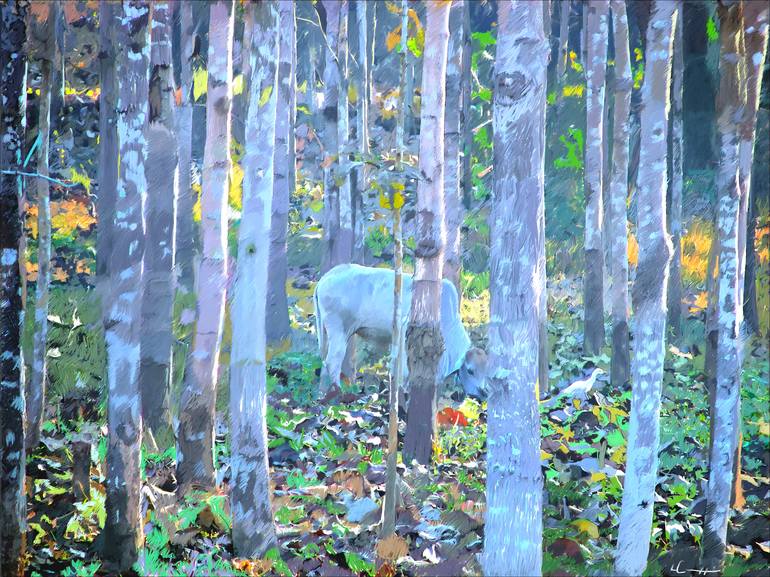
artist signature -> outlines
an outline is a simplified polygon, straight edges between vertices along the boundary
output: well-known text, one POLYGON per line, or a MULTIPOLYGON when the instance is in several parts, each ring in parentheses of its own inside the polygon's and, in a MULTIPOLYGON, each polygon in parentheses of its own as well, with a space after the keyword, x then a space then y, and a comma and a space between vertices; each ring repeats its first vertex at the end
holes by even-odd
POLYGON ((693 573, 697 575, 704 575, 716 573, 720 573, 718 569, 713 570, 703 569, 681 569, 682 561, 680 560, 676 567, 672 565, 670 569, 674 574, 683 575, 693 573))

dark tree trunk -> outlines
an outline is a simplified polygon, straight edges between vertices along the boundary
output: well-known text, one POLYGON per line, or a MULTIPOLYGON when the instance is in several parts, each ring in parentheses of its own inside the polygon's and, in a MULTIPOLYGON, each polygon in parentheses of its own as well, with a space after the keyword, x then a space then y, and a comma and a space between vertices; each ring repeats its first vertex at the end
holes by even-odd
POLYGON ((12 173, 21 169, 25 124, 24 113, 26 98, 26 71, 25 40, 27 33, 26 19, 28 5, 27 1, 5 2, 0 9, 0 88, 3 105, 0 143, 0 196, 0 310, 0 437, 4 441, 0 445, 0 575, 7 577, 22 577, 24 570, 26 519, 25 463, 24 377, 20 346, 23 314, 23 304, 21 298, 20 242, 23 234, 19 200, 21 196, 21 178, 12 173))

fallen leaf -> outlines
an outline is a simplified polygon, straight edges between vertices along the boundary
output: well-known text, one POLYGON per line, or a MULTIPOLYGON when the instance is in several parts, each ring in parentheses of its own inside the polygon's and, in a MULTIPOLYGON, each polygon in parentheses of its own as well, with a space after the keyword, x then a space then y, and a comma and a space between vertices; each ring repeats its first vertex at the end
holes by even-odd
POLYGON ((378 541, 375 549, 378 557, 386 561, 396 562, 399 558, 406 556, 409 552, 409 545, 407 541, 394 533, 387 537, 378 541))

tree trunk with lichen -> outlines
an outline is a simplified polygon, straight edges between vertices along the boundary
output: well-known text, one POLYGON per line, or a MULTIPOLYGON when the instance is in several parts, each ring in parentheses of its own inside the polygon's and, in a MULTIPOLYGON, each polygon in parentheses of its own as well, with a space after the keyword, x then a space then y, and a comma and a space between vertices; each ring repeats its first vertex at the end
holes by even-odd
POLYGON ((673 33, 677 18, 677 3, 672 0, 656 0, 647 30, 647 61, 642 93, 641 145, 637 192, 638 197, 637 234, 640 255, 633 292, 635 355, 632 364, 632 397, 629 423, 627 463, 614 570, 619 575, 641 575, 647 564, 658 470, 660 410, 665 342, 666 300, 669 262, 673 250, 666 229, 666 187, 667 141, 673 33))
POLYGON ((108 398, 107 407, 108 439, 103 557, 114 572, 127 572, 136 561, 144 539, 140 503, 141 482, 140 457, 142 438, 141 392, 139 379, 141 334, 142 262, 145 245, 143 214, 147 191, 145 164, 148 152, 145 137, 145 127, 148 116, 148 96, 150 53, 150 2, 125 3, 117 12, 111 25, 115 26, 116 62, 117 96, 117 130, 120 162, 112 223, 112 249, 110 255, 110 285, 105 334, 107 346, 108 398))
POLYGON ((586 15, 587 52, 586 75, 586 104, 587 132, 585 152, 585 168, 584 175, 586 204, 585 221, 584 326, 584 353, 588 355, 599 355, 604 343, 603 275, 604 271, 603 221, 604 123, 605 80, 607 57, 609 2, 605 0, 591 0, 585 5, 586 15))
MULTIPOLYGON (((4 441, 0 445, 0 575, 8 577, 21 577, 24 573, 24 557, 26 545, 25 430, 24 405, 24 373, 21 355, 21 339, 23 320, 23 304, 21 298, 20 242, 23 235, 20 203, 22 180, 17 175, 3 172, 0 176, 0 293, 0 422, 0 437, 4 441)), ((0 8, 0 90, 4 104, 0 130, 0 170, 13 172, 21 169, 25 127, 26 73, 25 40, 27 33, 26 23, 28 3, 24 1, 4 3, 0 8)))
MULTIPOLYGON (((277 544, 270 498, 267 427, 266 320, 268 289, 268 270, 271 246, 270 237, 271 207, 274 191, 274 152, 279 92, 277 78, 279 54, 279 11, 277 2, 273 0, 248 6, 253 12, 253 31, 250 39, 251 73, 249 105, 246 126, 246 140, 249 144, 244 159, 244 178, 242 212, 238 244, 238 270, 232 297, 232 347, 230 363, 230 427, 232 454, 231 506, 233 514, 233 546, 238 557, 261 558, 277 544)), ((282 10, 282 15, 292 11, 282 10)))
POLYGON ((630 378, 629 308, 628 287, 627 209, 628 187, 628 170, 630 125, 629 121, 632 87, 628 26, 626 7, 624 0, 613 0, 611 4, 613 23, 615 54, 615 97, 613 139, 613 159, 609 192, 610 218, 608 232, 613 244, 613 253, 611 265, 612 350, 611 359, 611 382, 615 390, 621 390, 630 378))
POLYGON ((201 205, 202 253, 198 271, 197 322, 191 351, 188 355, 185 369, 184 388, 180 401, 177 435, 177 493, 182 496, 193 487, 211 489, 215 483, 213 456, 216 390, 219 367, 219 356, 223 332, 227 269, 228 178, 231 166, 230 145, 231 136, 233 3, 228 0, 219 0, 210 4, 207 97, 207 120, 202 181, 201 205))
POLYGON ((547 63, 550 50, 543 32, 543 3, 500 2, 499 7, 499 28, 493 89, 493 106, 495 193, 490 215, 490 304, 488 386, 487 479, 487 504, 483 566, 485 575, 540 575, 542 570, 542 514, 543 480, 540 462, 540 434, 537 389, 539 367, 538 354, 540 334, 541 296, 544 290, 545 246, 541 228, 544 224, 544 170, 547 63))
POLYGON ((416 208, 415 247, 415 267, 410 318, 406 336, 410 397, 404 441, 404 463, 411 463, 413 459, 422 464, 430 463, 435 435, 436 395, 438 366, 444 347, 440 326, 443 254, 445 245, 444 198, 444 126, 447 58, 450 4, 436 0, 429 0, 426 6, 427 15, 422 90, 419 168, 422 177, 418 183, 416 208))

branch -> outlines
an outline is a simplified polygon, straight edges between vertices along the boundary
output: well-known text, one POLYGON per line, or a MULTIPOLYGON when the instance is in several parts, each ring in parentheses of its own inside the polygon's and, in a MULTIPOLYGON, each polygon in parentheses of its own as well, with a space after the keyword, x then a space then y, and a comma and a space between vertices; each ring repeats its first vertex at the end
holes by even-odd
POLYGON ((68 188, 73 188, 79 184, 71 182, 69 183, 47 176, 34 172, 28 172, 9 170, 2 170, 0 173, 8 175, 12 175, 28 177, 32 177, 41 178, 47 180, 52 183, 68 188))

